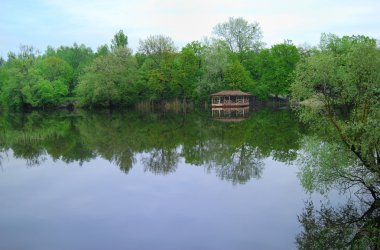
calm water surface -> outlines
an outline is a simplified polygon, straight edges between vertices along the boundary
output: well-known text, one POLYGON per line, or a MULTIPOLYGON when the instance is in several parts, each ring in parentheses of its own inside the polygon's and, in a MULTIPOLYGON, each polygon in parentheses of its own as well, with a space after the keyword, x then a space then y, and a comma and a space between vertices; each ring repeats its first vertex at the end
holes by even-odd
POLYGON ((1 157, 0 190, 1 209, 0 218, 0 249, 295 249, 295 236, 302 230, 296 217, 304 209, 304 201, 310 197, 303 189, 297 176, 298 167, 293 163, 302 147, 301 140, 305 133, 294 115, 288 110, 271 111, 263 109, 250 112, 249 116, 237 122, 213 118, 211 113, 191 113, 185 114, 137 112, 97 112, 6 114, 1 115, 1 157))

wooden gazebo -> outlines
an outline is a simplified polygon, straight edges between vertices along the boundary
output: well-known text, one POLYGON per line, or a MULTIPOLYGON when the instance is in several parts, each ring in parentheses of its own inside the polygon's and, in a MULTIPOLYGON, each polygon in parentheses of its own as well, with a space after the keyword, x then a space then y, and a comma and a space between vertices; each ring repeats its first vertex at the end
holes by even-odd
POLYGON ((249 102, 251 95, 251 94, 243 92, 239 90, 224 90, 226 91, 222 91, 212 94, 211 93, 212 101, 212 107, 238 107, 249 106, 249 102))

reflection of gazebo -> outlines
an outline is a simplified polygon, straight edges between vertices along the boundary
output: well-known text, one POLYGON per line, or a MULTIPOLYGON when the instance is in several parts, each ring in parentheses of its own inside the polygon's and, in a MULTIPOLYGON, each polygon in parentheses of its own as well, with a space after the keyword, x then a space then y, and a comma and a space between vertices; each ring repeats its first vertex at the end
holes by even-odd
POLYGON ((249 115, 249 108, 250 107, 247 106, 243 107, 229 107, 225 108, 219 107, 213 107, 212 110, 212 118, 219 121, 228 122, 239 122, 245 120, 249 115))
POLYGON ((224 90, 226 91, 222 91, 212 94, 211 93, 212 101, 212 107, 234 107, 249 106, 249 101, 251 94, 243 92, 239 90, 224 90))

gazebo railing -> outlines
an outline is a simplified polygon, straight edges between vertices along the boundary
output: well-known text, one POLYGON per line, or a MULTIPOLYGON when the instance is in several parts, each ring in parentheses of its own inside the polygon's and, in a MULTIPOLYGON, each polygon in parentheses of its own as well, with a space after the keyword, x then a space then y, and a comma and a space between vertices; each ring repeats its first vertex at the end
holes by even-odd
POLYGON ((245 97, 234 97, 226 96, 223 96, 219 97, 213 97, 212 100, 212 104, 217 104, 234 105, 245 104, 249 103, 249 98, 245 97))

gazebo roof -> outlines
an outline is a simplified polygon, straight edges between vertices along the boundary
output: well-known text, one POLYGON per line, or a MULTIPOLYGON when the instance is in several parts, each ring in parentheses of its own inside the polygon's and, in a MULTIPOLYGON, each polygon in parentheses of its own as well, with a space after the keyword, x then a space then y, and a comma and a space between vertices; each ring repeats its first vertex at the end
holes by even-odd
POLYGON ((243 92, 239 90, 223 90, 225 91, 216 92, 218 93, 211 94, 211 96, 251 96, 251 94, 243 92))

